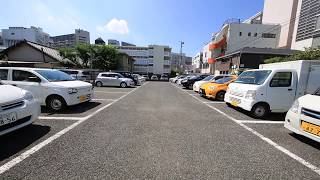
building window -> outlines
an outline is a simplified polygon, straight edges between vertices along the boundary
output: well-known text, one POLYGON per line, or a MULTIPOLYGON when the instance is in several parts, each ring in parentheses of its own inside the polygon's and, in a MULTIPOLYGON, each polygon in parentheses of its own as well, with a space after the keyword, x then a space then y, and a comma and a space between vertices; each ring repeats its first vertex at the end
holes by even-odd
POLYGON ((257 37, 257 33, 254 33, 254 37, 257 37))
POLYGON ((154 56, 149 56, 149 58, 154 58, 154 56))
POLYGON ((239 36, 242 36, 242 32, 239 32, 239 36))
POLYGON ((262 38, 276 38, 276 34, 268 33, 263 33, 262 36, 262 38))
POLYGON ((250 33, 249 31, 248 36, 251 36, 251 32, 250 33))
POLYGON ((11 35, 15 35, 15 33, 11 33, 11 35))
POLYGON ((317 17, 316 26, 316 30, 320 30, 320 13, 317 17))

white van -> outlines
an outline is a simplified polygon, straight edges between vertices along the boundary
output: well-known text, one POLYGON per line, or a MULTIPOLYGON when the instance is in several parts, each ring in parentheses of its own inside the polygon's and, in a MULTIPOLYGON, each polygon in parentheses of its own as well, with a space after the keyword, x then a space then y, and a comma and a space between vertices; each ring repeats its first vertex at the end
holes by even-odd
POLYGON ((225 95, 225 102, 229 105, 236 106, 248 111, 251 111, 254 116, 259 118, 263 117, 270 112, 287 112, 296 98, 308 94, 313 93, 318 87, 320 83, 320 61, 304 60, 300 60, 298 61, 294 61, 260 65, 259 70, 251 70, 243 72, 234 83, 230 84, 225 95))
POLYGON ((81 81, 75 80, 74 78, 67 74, 58 70, 49 69, 31 68, 5 67, 0 67, 1 74, 7 74, 7 78, 0 79, 2 83, 11 85, 16 86, 29 91, 32 93, 36 101, 38 101, 41 105, 45 105, 52 110, 59 111, 63 109, 67 106, 74 105, 84 102, 90 101, 93 95, 92 84, 81 81))

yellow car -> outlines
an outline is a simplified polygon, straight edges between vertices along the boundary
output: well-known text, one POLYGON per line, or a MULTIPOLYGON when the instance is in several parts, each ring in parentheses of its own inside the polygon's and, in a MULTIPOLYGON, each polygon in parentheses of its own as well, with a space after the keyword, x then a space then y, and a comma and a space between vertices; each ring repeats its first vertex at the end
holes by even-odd
POLYGON ((199 92, 201 96, 214 99, 221 101, 225 100, 224 99, 224 96, 228 87, 229 84, 233 82, 237 79, 237 76, 231 75, 223 78, 219 79, 214 82, 210 82, 203 84, 200 88, 199 92))

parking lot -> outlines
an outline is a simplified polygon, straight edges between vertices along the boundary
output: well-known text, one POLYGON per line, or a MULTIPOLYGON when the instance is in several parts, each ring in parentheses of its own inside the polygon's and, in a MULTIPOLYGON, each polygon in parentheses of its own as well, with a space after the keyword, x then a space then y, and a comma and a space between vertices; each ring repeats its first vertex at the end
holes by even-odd
POLYGON ((135 88, 123 88, 103 87, 94 89, 95 93, 94 99, 90 102, 71 107, 67 110, 59 113, 52 113, 44 108, 38 120, 28 127, 0 137, 0 179, 42 179, 46 177, 53 179, 65 179, 69 178, 84 179, 94 178, 117 179, 230 179, 238 178, 252 179, 320 179, 320 147, 319 143, 291 133, 283 128, 284 114, 272 114, 266 119, 254 119, 241 110, 229 107, 224 103, 203 98, 193 91, 184 89, 180 86, 166 82, 147 82, 143 86, 135 88))

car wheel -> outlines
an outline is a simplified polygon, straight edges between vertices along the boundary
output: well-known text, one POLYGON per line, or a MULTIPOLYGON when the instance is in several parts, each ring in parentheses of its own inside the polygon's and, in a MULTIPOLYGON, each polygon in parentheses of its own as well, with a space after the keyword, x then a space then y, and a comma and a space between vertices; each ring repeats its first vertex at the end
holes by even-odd
POLYGON ((102 82, 98 81, 97 83, 96 81, 96 86, 98 87, 102 87, 103 86, 102 82))
POLYGON ((227 92, 223 91, 221 91, 217 93, 216 98, 216 99, 220 101, 224 101, 225 93, 227 92))
POLYGON ((65 101, 62 97, 58 96, 54 96, 50 97, 47 101, 47 106, 50 110, 55 111, 60 111, 64 109, 65 109, 66 105, 67 106, 65 101))
POLYGON ((227 103, 225 104, 229 107, 234 107, 230 104, 232 103, 227 103))
POLYGON ((264 104, 257 104, 252 108, 251 112, 254 117, 259 118, 264 118, 269 112, 270 111, 268 106, 264 104))
POLYGON ((127 86, 128 85, 124 82, 121 82, 120 85, 121 88, 126 88, 127 86))
POLYGON ((191 84, 190 83, 188 87, 191 91, 193 89, 193 85, 191 84))

